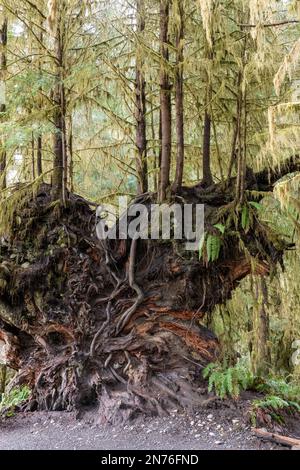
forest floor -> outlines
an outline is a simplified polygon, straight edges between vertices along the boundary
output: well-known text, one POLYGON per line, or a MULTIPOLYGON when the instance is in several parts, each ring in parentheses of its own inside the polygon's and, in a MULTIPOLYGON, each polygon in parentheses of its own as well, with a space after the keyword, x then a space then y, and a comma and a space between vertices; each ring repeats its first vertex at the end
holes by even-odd
MULTIPOLYGON (((170 416, 163 418, 142 418, 130 423, 117 426, 95 424, 95 412, 86 412, 81 419, 76 419, 75 413, 53 412, 18 413, 10 418, 6 418, 0 422, 0 450, 7 450, 87 450, 197 450, 240 450, 285 450, 286 448, 271 442, 265 442, 252 435, 248 410, 251 402, 246 398, 237 402, 231 401, 211 404, 210 408, 202 409, 190 414, 174 410, 170 416)), ((290 421, 288 430, 277 429, 277 431, 299 437, 300 433, 300 421, 290 421)))

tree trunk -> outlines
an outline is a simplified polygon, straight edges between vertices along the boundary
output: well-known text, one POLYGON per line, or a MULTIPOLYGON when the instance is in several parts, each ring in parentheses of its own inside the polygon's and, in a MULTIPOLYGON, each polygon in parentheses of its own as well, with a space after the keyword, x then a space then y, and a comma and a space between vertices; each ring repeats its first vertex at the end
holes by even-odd
MULTIPOLYGON (((41 176, 43 172, 42 155, 43 147, 42 149, 43 142, 41 133, 40 132, 37 138, 37 153, 36 158, 37 176, 39 177, 41 176)), ((40 58, 38 64, 39 73, 40 79, 42 76, 42 66, 40 58)), ((40 110, 42 110, 42 98, 39 98, 39 100, 38 105, 40 110)), ((40 35, 40 43, 43 44, 43 33, 41 30, 40 35)), ((39 46, 39 52, 42 56, 42 49, 40 45, 39 46)), ((41 19, 41 25, 40 23, 41 29, 43 26, 43 22, 41 19)), ((42 87, 39 88, 40 92, 42 92, 42 87)))
POLYGON ((36 176, 35 167, 35 142, 34 135, 32 132, 31 147, 31 159, 32 175, 31 175, 33 180, 35 180, 35 174, 36 176))
POLYGON ((64 177, 64 134, 63 113, 61 99, 61 86, 57 85, 54 96, 54 100, 56 108, 54 116, 55 131, 54 136, 54 157, 53 174, 53 178, 52 183, 55 197, 59 199, 63 199, 64 177))
POLYGON ((206 109, 205 111, 204 122, 203 145, 203 161, 202 165, 203 169, 203 177, 202 181, 203 185, 209 186, 212 182, 212 178, 210 162, 210 151, 211 129, 211 119, 210 114, 206 109))
POLYGON ((158 151, 156 145, 157 139, 155 129, 155 124, 154 119, 155 113, 154 108, 153 101, 151 101, 151 107, 150 111, 151 121, 152 146, 153 150, 153 184, 154 192, 156 192, 157 193, 159 185, 158 182, 158 171, 160 167, 159 161, 160 147, 160 139, 158 139, 159 141, 159 146, 158 151))
POLYGON ((159 130, 158 128, 159 136, 159 145, 158 162, 158 166, 157 166, 159 170, 157 176, 157 180, 158 194, 159 196, 161 184, 161 172, 162 152, 162 116, 161 109, 160 107, 159 114, 159 130))
MULTIPOLYGON (((6 111, 5 95, 7 68, 7 59, 6 55, 7 43, 7 33, 8 23, 7 18, 4 18, 0 31, 0 45, 1 49, 0 66, 0 80, 2 88, 3 96, 3 102, 0 102, 0 113, 5 113, 6 111)), ((6 189, 6 157, 5 142, 3 142, 3 137, 0 140, 0 189, 6 189)))
POLYGON ((239 129, 241 122, 242 97, 241 89, 242 79, 242 72, 239 70, 237 80, 237 89, 238 91, 237 95, 236 110, 236 116, 233 120, 232 128, 233 128, 232 140, 231 149, 231 154, 228 172, 228 180, 231 178, 234 165, 237 161, 237 145, 239 133, 239 129))
POLYGON ((0 363, 0 399, 1 401, 1 397, 5 392, 6 385, 7 371, 7 366, 4 365, 0 363))
POLYGON ((143 69, 143 49, 140 44, 143 38, 143 34, 145 30, 145 5, 144 0, 137 0, 137 37, 136 60, 136 81, 135 85, 136 95, 136 107, 135 111, 136 121, 136 139, 137 153, 136 164, 138 180, 138 193, 141 194, 148 191, 148 175, 147 152, 146 125, 146 86, 143 69))
POLYGON ((239 86, 238 93, 238 101, 239 99, 238 112, 239 110, 237 125, 237 141, 238 145, 237 154, 237 173, 236 196, 236 202, 242 204, 244 199, 245 184, 246 174, 246 151, 247 129, 247 110, 246 89, 242 85, 246 65, 247 61, 246 53, 247 49, 247 41, 248 37, 245 33, 242 52, 241 63, 242 61, 241 70, 238 79, 239 86))
POLYGON ((43 170, 42 169, 42 137, 40 134, 37 138, 37 175, 38 177, 42 175, 43 170))
POLYGON ((74 171, 73 152, 73 125, 72 116, 70 116, 69 121, 69 135, 68 144, 69 164, 69 174, 70 184, 69 182, 70 191, 73 192, 74 190, 74 171))
POLYGON ((53 148, 54 152, 53 177, 52 182, 54 197, 61 200, 63 203, 65 200, 65 193, 67 186, 68 171, 67 170, 67 156, 66 133, 66 104, 65 97, 64 74, 65 63, 64 58, 64 44, 65 28, 64 21, 65 5, 63 1, 58 16, 55 34, 55 41, 56 75, 55 79, 56 81, 53 94, 54 110, 54 123, 55 127, 53 148))
POLYGON ((253 323, 254 327, 253 349, 252 354, 252 362, 254 370, 254 373, 258 375, 267 373, 270 366, 270 362, 269 331, 269 317, 267 309, 268 303, 268 294, 267 285, 265 279, 261 277, 257 282, 256 291, 257 306, 254 310, 254 319, 253 323))
POLYGON ((166 199, 166 193, 169 186, 170 180, 171 150, 171 139, 172 135, 171 122, 171 87, 169 77, 169 51, 168 47, 169 43, 169 37, 168 33, 169 25, 169 16, 170 4, 169 0, 161 0, 160 5, 160 32, 161 54, 160 87, 161 124, 162 139, 161 140, 161 157, 160 180, 159 200, 162 201, 166 199))
POLYGON ((177 0, 178 12, 180 19, 179 25, 177 25, 176 42, 176 62, 175 85, 175 95, 176 117, 177 150, 176 163, 176 167, 174 187, 175 193, 180 188, 182 184, 184 165, 184 103, 183 80, 183 62, 184 58, 183 53, 184 27, 184 19, 183 0, 177 0))
MULTIPOLYGON (((212 184, 213 180, 211 170, 211 110, 212 90, 211 77, 207 72, 206 83, 207 83, 206 87, 205 108, 204 119, 203 142, 203 155, 202 159, 203 177, 202 182, 203 186, 208 186, 212 184)), ((213 59, 213 53, 211 49, 209 49, 207 55, 207 59, 212 62, 213 59)))

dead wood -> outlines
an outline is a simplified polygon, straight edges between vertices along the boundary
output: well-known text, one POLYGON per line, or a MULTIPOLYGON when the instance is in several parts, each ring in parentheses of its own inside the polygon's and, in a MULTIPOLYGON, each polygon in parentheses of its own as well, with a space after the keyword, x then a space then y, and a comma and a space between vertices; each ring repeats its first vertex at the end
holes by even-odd
POLYGON ((256 435, 256 436, 265 440, 271 441, 288 447, 300 447, 300 439, 297 439, 286 436, 284 436, 266 431, 265 429, 256 428, 252 428, 252 433, 256 435))

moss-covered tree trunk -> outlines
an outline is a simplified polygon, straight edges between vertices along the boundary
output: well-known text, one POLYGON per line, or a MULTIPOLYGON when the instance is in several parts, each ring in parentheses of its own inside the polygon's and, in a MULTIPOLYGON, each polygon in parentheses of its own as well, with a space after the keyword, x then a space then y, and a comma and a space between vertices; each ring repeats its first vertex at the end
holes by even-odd
POLYGON ((177 141, 176 160, 176 164, 174 188, 175 192, 181 188, 184 168, 184 157, 185 153, 184 142, 184 101, 183 78, 183 69, 184 55, 183 51, 184 45, 184 15, 183 0, 178 0, 176 5, 179 18, 179 23, 176 34, 176 60, 175 83, 175 97, 176 119, 176 133, 177 141))
POLYGON ((170 180, 171 150, 172 144, 171 140, 172 136, 172 121, 171 98, 171 87, 169 75, 169 26, 170 4, 170 0, 160 0, 160 43, 161 53, 160 76, 160 92, 161 124, 161 148, 160 175, 159 181, 160 185, 159 190, 159 197, 160 201, 165 200, 170 180))
POLYGON ((252 362, 254 371, 257 375, 262 374, 262 375, 267 373, 270 367, 271 361, 269 339, 269 331, 270 327, 269 323, 268 304, 268 291, 266 282, 264 278, 260 278, 256 286, 256 298, 257 304, 254 310, 254 317, 253 326, 254 336, 252 342, 253 346, 252 353, 252 362))
MULTIPOLYGON (((6 85, 7 63, 7 39, 8 25, 8 21, 5 16, 0 27, 0 85, 1 89, 0 94, 1 94, 0 111, 1 115, 6 112, 6 85)), ((6 156, 5 143, 3 138, 1 135, 0 140, 0 189, 6 189, 6 156)))
POLYGON ((148 173, 147 150, 146 123, 146 85, 143 68, 144 63, 143 56, 144 52, 142 46, 143 34, 145 30, 145 9, 144 0, 137 0, 137 37, 136 62, 136 72, 135 89, 136 97, 135 106, 136 128, 136 142, 137 150, 136 165, 138 181, 138 193, 142 194, 148 191, 148 173))
POLYGON ((65 78, 65 39, 66 6, 64 1, 62 1, 56 13, 57 18, 54 24, 54 45, 55 57, 54 61, 55 71, 55 86, 53 92, 54 113, 53 118, 55 129, 53 136, 53 152, 54 156, 53 163, 53 173, 52 184, 55 197, 65 202, 65 193, 68 181, 67 143, 66 136, 66 97, 64 80, 65 78))

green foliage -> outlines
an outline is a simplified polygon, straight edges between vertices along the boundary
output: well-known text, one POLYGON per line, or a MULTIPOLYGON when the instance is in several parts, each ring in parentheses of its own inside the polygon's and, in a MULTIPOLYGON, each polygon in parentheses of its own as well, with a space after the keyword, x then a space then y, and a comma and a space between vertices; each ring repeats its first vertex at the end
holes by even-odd
POLYGON ((29 397, 31 392, 28 386, 23 386, 21 387, 16 387, 9 391, 4 393, 1 399, 0 404, 0 413, 5 412, 6 416, 12 416, 16 408, 26 401, 29 397))
POLYGON ((263 209, 263 205, 255 201, 249 201, 249 205, 250 205, 255 208, 255 209, 259 211, 263 209))
MULTIPOLYGON (((220 236, 215 234, 208 234, 204 233, 200 241, 199 246, 199 259, 200 259, 206 255, 207 262, 213 262, 219 259, 222 244, 222 240, 220 236), (205 247, 205 252, 203 251, 205 247)), ((223 235, 225 234, 225 230, 226 228, 224 224, 218 223, 213 226, 223 235)))
POLYGON ((246 232, 249 228, 249 209, 247 205, 244 205, 242 209, 242 214, 241 221, 242 227, 246 232))
POLYGON ((278 396, 274 395, 269 395, 265 397, 266 398, 255 400, 253 402, 253 408, 255 409, 260 408, 266 410, 275 410, 292 409, 297 411, 300 412, 300 407, 299 403, 285 400, 282 398, 278 396))
POLYGON ((207 256, 207 260, 208 262, 212 262, 216 261, 219 257, 221 246, 221 241, 219 237, 218 236, 209 234, 207 238, 206 245, 207 256))
POLYGON ((300 406, 300 384, 295 382, 288 382, 287 379, 273 377, 267 379, 261 384, 260 384, 257 389, 269 395, 275 395, 283 399, 284 401, 292 403, 297 402, 300 406))
POLYGON ((255 201, 248 201, 242 206, 241 215, 241 223, 242 229, 246 232, 248 232, 251 227, 253 220, 254 215, 257 211, 261 211, 263 208, 263 206, 255 201))
POLYGON ((226 229, 225 225, 221 224, 222 223, 218 223, 213 226, 216 228, 224 235, 226 229))
POLYGON ((220 363, 211 363, 203 370, 203 377, 208 379, 208 389, 215 392, 217 396, 223 399, 227 397, 238 398, 241 392, 253 386, 254 378, 248 367, 240 363, 232 367, 228 367, 224 368, 220 363))
POLYGON ((294 400, 289 398, 290 396, 294 396, 295 389, 293 385, 287 384, 284 385, 282 380, 271 379, 266 386, 261 388, 270 390, 271 393, 267 395, 263 398, 254 400, 252 404, 251 418, 254 425, 257 425, 257 417, 262 412, 267 414, 276 422, 284 423, 284 416, 282 412, 293 413, 300 413, 300 403, 299 386, 297 386, 297 395, 294 400))
POLYGON ((254 400, 252 404, 251 418, 254 425, 257 425, 257 417, 262 415, 261 413, 267 414, 275 421, 282 423, 284 422, 284 416, 283 412, 290 413, 300 413, 300 385, 296 382, 288 382, 288 378, 283 378, 272 377, 265 379, 257 386, 257 390, 266 394, 263 398, 254 400))

